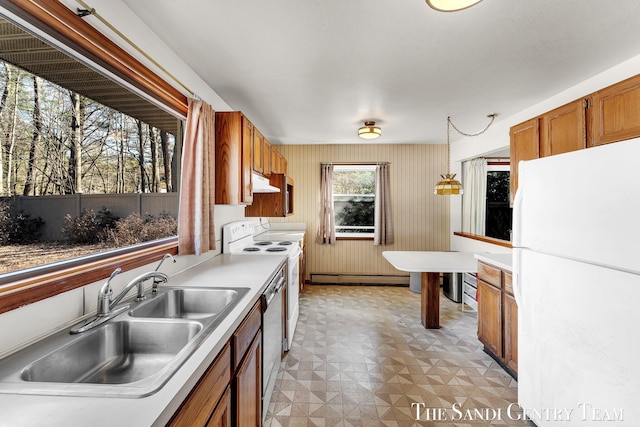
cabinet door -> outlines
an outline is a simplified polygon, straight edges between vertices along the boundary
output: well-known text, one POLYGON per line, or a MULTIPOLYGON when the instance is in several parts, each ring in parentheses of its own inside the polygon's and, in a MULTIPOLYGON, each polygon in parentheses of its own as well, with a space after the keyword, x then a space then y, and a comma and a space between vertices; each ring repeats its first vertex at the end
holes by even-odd
POLYGON ((271 152, 272 150, 270 142, 265 138, 263 140, 263 174, 268 177, 271 173, 271 152))
POLYGON ((206 427, 231 427, 231 402, 230 391, 228 387, 226 391, 221 399, 206 425, 206 427))
POLYGON ((237 371, 234 382, 235 414, 236 426, 241 427, 260 427, 262 420, 262 402, 261 398, 262 392, 262 378, 261 359, 262 337, 259 330, 252 344, 245 354, 244 358, 237 371))
POLYGON ((252 203, 252 167, 251 150, 253 130, 253 124, 240 112, 217 112, 215 126, 216 165, 215 170, 215 204, 228 204, 235 205, 252 203))
POLYGON ((258 129, 254 127, 253 142, 253 170, 261 174, 264 172, 263 165, 263 143, 264 137, 258 129))
POLYGON ((478 301, 478 338, 490 351, 499 357, 502 357, 502 333, 501 290, 479 279, 477 283, 478 301))
POLYGON ((540 157, 554 155, 586 148, 586 99, 580 99, 544 114, 541 119, 542 123, 542 129, 540 137, 540 157))
POLYGON ((231 371, 230 366, 231 362, 230 349, 228 342, 216 359, 201 378, 185 400, 168 425, 172 427, 196 427, 205 426, 215 411, 217 404, 221 399, 231 380, 231 371))
POLYGON ((516 302, 513 296, 505 293, 504 298, 504 356, 505 362, 516 374, 518 367, 518 310, 516 302))
POLYGON ((250 121, 243 116, 242 125, 243 132, 242 133, 242 160, 241 164, 242 176, 242 187, 241 191, 242 201, 243 204, 250 204, 253 202, 252 171, 252 155, 254 126, 250 121))
POLYGON ((539 122, 538 118, 534 118, 518 125, 514 126, 510 129, 510 182, 511 196, 510 200, 512 205, 514 198, 518 183, 518 162, 522 160, 531 160, 539 157, 539 122))
POLYGON ((592 106, 591 110, 592 124, 591 128, 592 134, 591 144, 595 146, 633 138, 640 136, 640 92, 640 75, 638 75, 594 93, 592 97, 592 106))

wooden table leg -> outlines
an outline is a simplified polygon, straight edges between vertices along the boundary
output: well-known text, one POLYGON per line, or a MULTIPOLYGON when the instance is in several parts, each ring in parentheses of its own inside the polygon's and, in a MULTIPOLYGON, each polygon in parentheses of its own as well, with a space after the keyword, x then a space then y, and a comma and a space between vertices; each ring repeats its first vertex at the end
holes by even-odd
POLYGON ((422 323, 426 329, 436 329, 440 328, 439 324, 440 296, 440 273, 422 272, 421 275, 421 319, 422 323))

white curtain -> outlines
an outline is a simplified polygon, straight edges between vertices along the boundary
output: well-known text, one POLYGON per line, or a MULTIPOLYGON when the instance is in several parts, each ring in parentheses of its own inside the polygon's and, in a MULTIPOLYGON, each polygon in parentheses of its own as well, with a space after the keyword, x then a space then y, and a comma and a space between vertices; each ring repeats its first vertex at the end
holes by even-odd
POLYGON ((486 203, 487 169, 487 160, 483 158, 478 158, 464 162, 464 187, 462 213, 462 231, 470 234, 485 235, 486 203))
POLYGON ((380 164, 376 166, 375 181, 375 209, 374 232, 374 245, 385 245, 392 244, 394 241, 392 222, 389 177, 389 164, 380 164))
POLYGON ((321 190, 320 217, 317 241, 322 244, 335 244, 336 242, 335 222, 334 218, 333 195, 333 164, 321 164, 321 190))
POLYGON ((199 100, 188 99, 188 112, 183 146, 178 229, 179 255, 194 254, 199 255, 215 248, 214 206, 215 198, 215 112, 209 104, 199 100))

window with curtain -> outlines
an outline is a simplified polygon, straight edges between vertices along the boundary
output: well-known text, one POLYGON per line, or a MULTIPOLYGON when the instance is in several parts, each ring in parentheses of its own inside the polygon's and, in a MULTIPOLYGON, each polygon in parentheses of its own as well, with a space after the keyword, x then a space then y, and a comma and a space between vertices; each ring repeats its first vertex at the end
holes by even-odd
POLYGON ((319 229, 319 242, 327 244, 335 243, 337 237, 349 239, 372 239, 375 245, 384 245, 393 243, 393 234, 389 178, 389 166, 386 162, 381 164, 322 165, 321 194, 321 225, 319 229))
POLYGON ((336 236, 341 237, 374 238, 375 207, 375 173, 376 165, 335 165, 333 176, 333 205, 336 236))
POLYGON ((510 167, 508 161, 488 161, 484 158, 478 158, 464 162, 463 168, 463 183, 465 191, 463 195, 462 218, 462 231, 466 233, 509 241, 511 236, 512 218, 512 210, 509 204, 510 167))
POLYGON ((6 44, 0 55, 0 90, 3 100, 0 116, 8 145, 4 143, 0 179, 0 246, 4 251, 0 256, 4 269, 0 277, 0 314, 107 277, 117 266, 127 270, 159 260, 165 253, 177 253, 176 221, 178 204, 183 121, 188 113, 186 96, 93 28, 72 10, 58 2, 5 2, 0 9, 0 25, 6 44), (77 61, 75 51, 89 61, 77 61), (25 261, 30 253, 32 262, 25 261), (21 25, 12 24, 15 18, 21 25))

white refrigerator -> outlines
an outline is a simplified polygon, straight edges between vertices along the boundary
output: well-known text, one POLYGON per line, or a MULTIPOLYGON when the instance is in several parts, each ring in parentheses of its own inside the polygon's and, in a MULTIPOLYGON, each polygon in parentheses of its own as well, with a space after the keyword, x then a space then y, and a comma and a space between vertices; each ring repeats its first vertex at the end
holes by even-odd
POLYGON ((539 427, 555 424, 568 425, 611 425, 640 425, 640 139, 626 141, 519 163, 519 187, 514 202, 513 247, 514 291, 518 307, 518 404, 539 427))

